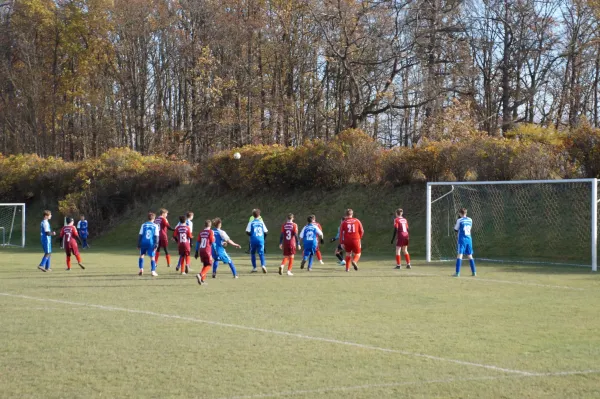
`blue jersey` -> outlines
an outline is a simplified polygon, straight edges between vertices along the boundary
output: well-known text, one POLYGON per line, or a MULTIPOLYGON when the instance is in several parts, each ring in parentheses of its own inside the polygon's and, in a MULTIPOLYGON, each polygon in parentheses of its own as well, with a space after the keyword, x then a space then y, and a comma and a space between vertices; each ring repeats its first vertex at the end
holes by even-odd
POLYGON ((140 248, 153 248, 158 245, 159 231, 159 226, 153 222, 148 221, 142 224, 139 234, 140 238, 139 244, 140 248))
POLYGON ((230 238, 225 231, 218 229, 213 229, 215 238, 215 242, 214 244, 217 249, 223 249, 224 247, 223 242, 227 242, 231 239, 230 238))
POLYGON ((250 239, 251 243, 260 245, 264 245, 264 238, 265 233, 268 233, 268 229, 264 223, 261 219, 255 219, 248 223, 246 231, 248 233, 250 233, 250 239))
POLYGON ((45 219, 41 221, 40 228, 40 235, 43 240, 45 238, 50 239, 50 236, 47 235, 47 232, 51 232, 50 224, 48 220, 45 219))
POLYGON ((299 236, 303 241, 303 245, 305 249, 317 248, 318 244, 319 237, 323 236, 322 232, 315 224, 309 224, 304 227, 299 236))
POLYGON ((464 216, 466 217, 459 218, 456 223, 454 229, 458 234, 458 245, 465 244, 472 244, 471 231, 473 222, 471 218, 464 216))
POLYGON ((80 220, 77 225, 77 229, 80 236, 85 237, 88 235, 88 221, 86 220, 80 220))

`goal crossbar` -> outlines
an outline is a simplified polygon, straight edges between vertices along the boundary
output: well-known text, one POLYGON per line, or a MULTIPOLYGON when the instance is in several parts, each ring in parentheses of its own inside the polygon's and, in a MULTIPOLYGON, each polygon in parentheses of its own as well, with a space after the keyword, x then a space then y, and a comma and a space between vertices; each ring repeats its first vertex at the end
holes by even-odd
MULTIPOLYGON (((598 179, 592 178, 589 179, 536 180, 493 181, 451 182, 428 182, 426 190, 426 261, 431 263, 432 259, 433 234, 432 221, 432 206, 444 199, 448 199, 454 196, 457 188, 467 188, 471 187, 473 191, 477 191, 477 186, 498 186, 500 187, 510 185, 517 186, 523 186, 527 185, 532 186, 568 184, 576 184, 589 185, 589 198, 585 201, 589 201, 589 217, 590 260, 591 266, 593 271, 597 271, 598 225, 598 179), (448 187, 449 191, 432 198, 432 189, 442 187, 448 187)), ((475 246, 477 249, 477 232, 474 233, 475 246)), ((447 215, 449 227, 451 217, 448 209, 447 215)), ((530 263, 554 263, 552 262, 527 262, 530 263)))

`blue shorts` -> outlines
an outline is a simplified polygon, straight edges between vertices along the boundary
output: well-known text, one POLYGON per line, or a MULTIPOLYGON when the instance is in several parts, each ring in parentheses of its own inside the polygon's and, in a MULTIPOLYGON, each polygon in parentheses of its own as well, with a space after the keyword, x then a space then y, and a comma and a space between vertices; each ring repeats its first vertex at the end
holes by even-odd
POLYGON ((460 255, 472 255, 473 253, 473 249, 472 242, 461 242, 463 243, 458 243, 457 248, 457 254, 460 255))
POLYGON ((155 256, 155 251, 154 247, 149 248, 145 248, 143 246, 140 250, 140 255, 146 255, 152 258, 156 257, 155 256))
POLYGON ((316 251, 316 247, 305 247, 304 250, 303 255, 304 257, 308 257, 312 255, 315 255, 316 251))
POLYGON ((251 254, 258 254, 259 256, 264 255, 264 243, 261 243, 251 242, 251 246, 250 250, 251 254))
POLYGON ((41 243, 44 254, 48 254, 52 253, 52 242, 50 238, 51 237, 41 237, 41 243))
POLYGON ((216 255, 215 259, 227 264, 231 263, 231 260, 226 251, 224 248, 218 248, 216 252, 217 257, 216 255))

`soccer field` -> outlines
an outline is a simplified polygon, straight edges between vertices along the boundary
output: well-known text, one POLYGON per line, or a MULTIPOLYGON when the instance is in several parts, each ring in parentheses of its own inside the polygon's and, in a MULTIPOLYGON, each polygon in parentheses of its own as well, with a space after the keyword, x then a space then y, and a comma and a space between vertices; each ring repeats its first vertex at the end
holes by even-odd
MULTIPOLYGON (((227 267, 220 267, 218 279, 209 279, 207 286, 198 286, 193 275, 181 276, 160 261, 157 278, 137 276, 136 251, 109 253, 94 249, 83 254, 87 270, 64 271, 64 254, 54 253, 52 274, 36 270, 40 254, 0 250, 0 397, 81 398, 99 397, 298 398, 568 398, 600 397, 600 278, 587 269, 478 263, 478 277, 468 277, 468 262, 462 278, 452 278, 453 263, 429 265, 414 260, 412 270, 393 270, 393 255, 385 259, 364 258, 358 272, 346 273, 329 258, 309 273, 295 265, 295 277, 278 276, 279 254, 268 254, 269 274, 251 274, 248 256, 234 256, 241 277, 234 281, 227 267)), ((192 266, 196 273, 199 268, 197 260, 192 266)))

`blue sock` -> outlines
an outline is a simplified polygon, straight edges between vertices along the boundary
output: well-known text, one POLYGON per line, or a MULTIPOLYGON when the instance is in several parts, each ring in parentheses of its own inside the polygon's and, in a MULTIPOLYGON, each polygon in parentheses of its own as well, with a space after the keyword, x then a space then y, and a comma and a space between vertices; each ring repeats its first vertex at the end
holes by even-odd
POLYGON ((233 276, 237 276, 237 272, 234 264, 232 260, 229 264, 229 266, 233 275, 233 276))
POLYGON ((140 257, 138 261, 139 269, 143 269, 144 263, 144 258, 140 257))
POLYGON ((83 248, 86 248, 87 246, 87 239, 82 239, 83 248))
POLYGON ((313 259, 313 255, 311 254, 308 259, 308 269, 312 269, 313 259))
POLYGON ((44 253, 44 256, 43 256, 39 266, 42 267, 44 267, 46 262, 46 256, 44 253))
POLYGON ((263 254, 259 254, 261 265, 262 266, 266 266, 265 256, 264 253, 263 254))
POLYGON ((459 274, 460 272, 461 264, 462 260, 457 258, 456 263, 456 273, 459 274))
POLYGON ((213 274, 216 274, 218 266, 219 261, 217 260, 215 260, 213 264, 212 271, 213 274))
POLYGON ((256 269, 256 257, 254 253, 252 254, 251 255, 251 262, 253 269, 256 269))
POLYGON ((51 257, 49 256, 46 257, 45 268, 46 270, 50 269, 51 263, 51 257))
POLYGON ((475 263, 474 259, 470 259, 470 267, 473 274, 477 273, 476 272, 475 263))
POLYGON ((151 261, 151 271, 155 271, 156 269, 156 260, 155 262, 154 257, 151 261))

